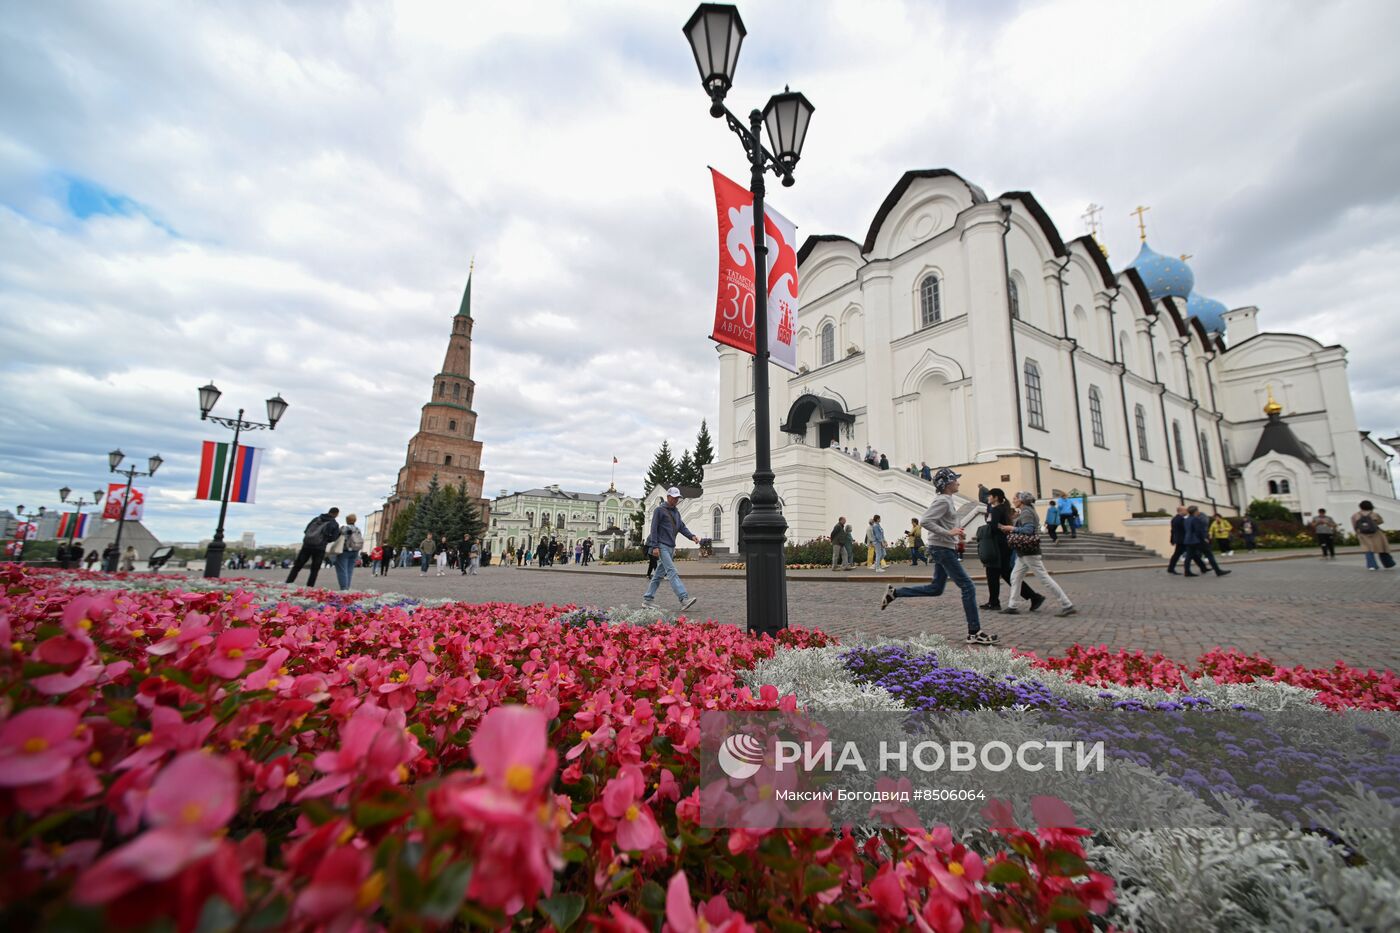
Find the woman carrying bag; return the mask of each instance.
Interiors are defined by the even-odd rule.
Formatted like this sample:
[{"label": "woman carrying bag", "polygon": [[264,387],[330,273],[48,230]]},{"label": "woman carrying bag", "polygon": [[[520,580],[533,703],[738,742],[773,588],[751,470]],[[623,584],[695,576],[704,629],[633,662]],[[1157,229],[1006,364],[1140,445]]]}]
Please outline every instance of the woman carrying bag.
[{"label": "woman carrying bag", "polygon": [[1360,545],[1364,549],[1367,570],[1378,570],[1377,561],[1386,569],[1392,569],[1395,565],[1385,533],[1382,529],[1383,519],[1374,509],[1373,503],[1367,499],[1359,502],[1359,511],[1352,516],[1352,524]]},{"label": "woman carrying bag", "polygon": [[[997,610],[1001,609],[1000,590],[1002,582],[1011,583],[1013,564],[1012,551],[1001,526],[1013,525],[1011,508],[1002,489],[994,488],[987,491],[986,523],[977,531],[978,557],[986,569],[986,579],[989,595],[988,602],[979,608]],[[1021,597],[1029,601],[1031,611],[1037,610],[1046,598],[1032,589],[1029,585],[1022,581],[1019,588]]]},{"label": "woman carrying bag", "polygon": [[1039,519],[1033,507],[1035,496],[1028,492],[1019,492],[1014,496],[1019,508],[1013,524],[1002,525],[1000,529],[1008,535],[1008,544],[1017,556],[1010,582],[1012,590],[1004,614],[1016,614],[1020,611],[1017,606],[1018,591],[1027,573],[1033,573],[1044,587],[1058,598],[1061,608],[1055,615],[1062,617],[1074,615],[1077,611],[1067,596],[1046,570],[1041,553],[1038,533]]}]

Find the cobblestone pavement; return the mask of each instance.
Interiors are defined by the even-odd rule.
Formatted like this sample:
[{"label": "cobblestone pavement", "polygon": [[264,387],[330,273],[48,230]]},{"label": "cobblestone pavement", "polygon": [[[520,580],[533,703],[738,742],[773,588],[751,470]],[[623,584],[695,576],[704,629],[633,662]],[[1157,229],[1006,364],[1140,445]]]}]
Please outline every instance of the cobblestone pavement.
[{"label": "cobblestone pavement", "polygon": [[[1190,661],[1216,645],[1261,653],[1281,663],[1329,666],[1338,659],[1359,667],[1400,669],[1400,570],[1367,572],[1359,555],[1349,554],[1331,562],[1308,558],[1233,564],[1231,576],[1190,579],[1165,574],[1161,567],[1065,573],[1058,579],[1080,612],[1075,617],[1055,618],[1049,601],[1038,613],[1010,616],[983,611],[982,627],[999,635],[1003,646],[1057,654],[1073,643],[1158,651],[1174,659]],[[416,569],[395,569],[386,577],[372,576],[366,568],[355,571],[354,589],[391,591],[427,597],[458,597],[469,602],[498,601],[608,606],[639,605],[645,582],[640,572],[605,574],[580,572],[577,568],[527,569],[491,567],[475,577],[420,575]],[[957,590],[951,587],[942,597],[898,600],[882,613],[877,607],[887,579],[805,578],[800,570],[788,574],[790,624],[816,628],[840,636],[863,632],[900,636],[924,631],[959,637],[965,630]],[[692,616],[743,625],[745,620],[744,580],[737,575],[722,579],[694,577],[688,584],[689,593],[700,598]],[[285,571],[248,571],[243,574],[262,579],[285,579]],[[657,604],[674,610],[675,598],[664,583]],[[317,583],[335,587],[334,571],[324,568]],[[978,581],[978,603],[986,601],[985,587]]]}]

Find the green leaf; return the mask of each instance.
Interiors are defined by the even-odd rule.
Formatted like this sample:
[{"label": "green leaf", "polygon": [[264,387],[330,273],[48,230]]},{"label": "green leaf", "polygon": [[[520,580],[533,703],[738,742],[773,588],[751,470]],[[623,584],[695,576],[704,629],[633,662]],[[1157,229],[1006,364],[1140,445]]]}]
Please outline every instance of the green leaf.
[{"label": "green leaf", "polygon": [[234,929],[238,921],[238,916],[227,902],[220,897],[214,896],[208,899],[203,906],[199,918],[196,933],[221,933]]},{"label": "green leaf", "polygon": [[841,872],[839,868],[829,869],[824,869],[817,866],[809,866],[804,878],[802,893],[804,898],[831,888],[839,884],[841,880]]},{"label": "green leaf", "polygon": [[726,860],[719,860],[710,865],[711,869],[722,878],[728,880],[733,878],[736,873],[736,867],[730,862]]},{"label": "green leaf", "polygon": [[666,892],[657,881],[648,881],[641,890],[641,902],[646,909],[657,914],[665,913]]},{"label": "green leaf", "polygon": [[61,810],[49,814],[32,825],[23,835],[20,839],[25,840],[40,836],[62,824],[74,815],[75,811],[69,810]]},{"label": "green leaf", "polygon": [[570,893],[556,895],[538,902],[540,908],[559,931],[567,931],[578,919],[581,915],[585,906],[585,899],[582,895]]},{"label": "green leaf", "polygon": [[1069,895],[1060,895],[1054,899],[1046,913],[1046,919],[1053,922],[1080,918],[1087,915],[1088,909],[1082,902]]},{"label": "green leaf", "polygon": [[622,890],[629,886],[635,875],[635,869],[629,869],[621,871],[613,877],[610,887],[614,890]]},{"label": "green leaf", "polygon": [[1046,854],[1046,861],[1056,874],[1066,877],[1078,877],[1088,874],[1089,868],[1081,857],[1071,852],[1063,850],[1049,850]]},{"label": "green leaf", "polygon": [[1001,884],[1025,883],[1029,878],[1025,868],[1018,863],[1011,861],[1003,861],[987,866],[985,877],[988,883]]},{"label": "green leaf", "polygon": [[65,630],[59,625],[48,623],[39,626],[36,630],[36,641],[41,642],[65,634]]},{"label": "green leaf", "polygon": [[405,815],[403,806],[365,802],[356,806],[354,810],[354,820],[356,825],[361,828],[370,828],[399,818]]},{"label": "green leaf", "polygon": [[465,897],[472,872],[472,864],[465,862],[456,862],[446,866],[437,874],[429,888],[421,910],[424,915],[434,920],[445,921],[454,916]]},{"label": "green leaf", "polygon": [[284,926],[289,907],[288,901],[280,897],[275,899],[246,921],[249,930],[266,930],[280,928]]}]

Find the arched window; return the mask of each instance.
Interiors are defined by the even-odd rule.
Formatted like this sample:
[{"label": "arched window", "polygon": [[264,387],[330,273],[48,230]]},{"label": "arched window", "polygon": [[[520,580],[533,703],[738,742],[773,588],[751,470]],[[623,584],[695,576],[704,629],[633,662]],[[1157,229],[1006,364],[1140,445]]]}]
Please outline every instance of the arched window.
[{"label": "arched window", "polygon": [[1037,364],[1031,360],[1027,360],[1024,365],[1024,374],[1028,423],[1035,428],[1044,429],[1043,403],[1039,370]]},{"label": "arched window", "polygon": [[1139,453],[1139,459],[1150,462],[1145,407],[1138,403],[1135,407],[1135,421]]},{"label": "arched window", "polygon": [[929,274],[921,281],[920,289],[921,326],[926,327],[936,324],[941,320],[941,293],[940,282],[936,274]]},{"label": "arched window", "polygon": [[1210,456],[1210,451],[1207,434],[1201,430],[1199,437],[1202,458],[1205,475],[1209,478],[1214,478],[1213,466]]},{"label": "arched window", "polygon": [[1008,281],[1008,291],[1010,312],[1013,319],[1020,319],[1019,289],[1016,281],[1012,279]]},{"label": "arched window", "polygon": [[565,527],[566,523],[565,517],[564,513],[558,513],[556,517],[556,528],[561,529]]},{"label": "arched window", "polygon": [[1290,485],[1290,481],[1285,479],[1279,482],[1279,490],[1280,494],[1287,495],[1291,493]]},{"label": "arched window", "polygon": [[526,511],[526,517],[527,527],[533,527],[534,523],[535,513],[532,511]]},{"label": "arched window", "polygon": [[460,383],[454,383],[453,390],[453,399],[460,399],[461,389]]},{"label": "arched window", "polygon": [[449,431],[454,433],[457,429],[457,424],[455,420],[449,420]]},{"label": "arched window", "polygon": [[1279,483],[1275,480],[1268,480],[1268,490],[1271,495],[1275,495],[1279,494]]},{"label": "arched window", "polygon": [[833,323],[827,323],[822,328],[820,334],[820,362],[822,366],[834,362],[835,356],[834,344],[835,340],[835,328]]},{"label": "arched window", "polygon": [[444,456],[444,465],[452,465],[452,455],[449,454]]},{"label": "arched window", "polygon": [[722,539],[722,508],[719,506],[715,506],[712,513],[712,539],[718,541]]},{"label": "arched window", "polygon": [[1172,426],[1173,440],[1175,452],[1177,469],[1183,472],[1188,472],[1184,454],[1184,448],[1180,423],[1179,421],[1173,419]]},{"label": "arched window", "polygon": [[1107,448],[1104,429],[1101,394],[1096,386],[1091,386],[1089,392],[1089,403],[1094,444],[1101,448]]}]

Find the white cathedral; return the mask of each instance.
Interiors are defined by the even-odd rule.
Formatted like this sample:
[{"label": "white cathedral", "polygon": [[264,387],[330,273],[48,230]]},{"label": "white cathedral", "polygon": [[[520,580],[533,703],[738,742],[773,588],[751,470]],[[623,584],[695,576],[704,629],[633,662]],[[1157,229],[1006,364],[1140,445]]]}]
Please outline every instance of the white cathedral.
[{"label": "white cathedral", "polygon": [[[840,235],[808,236],[800,250],[799,374],[772,369],[772,461],[791,541],[823,537],[840,514],[859,529],[877,512],[887,529],[902,529],[928,506],[933,487],[905,471],[909,465],[952,466],[963,474],[964,494],[981,485],[1040,494],[1083,493],[1088,529],[1117,534],[1159,551],[1167,546],[1167,514],[1183,503],[1234,516],[1255,499],[1276,499],[1306,522],[1321,508],[1343,519],[1369,498],[1383,515],[1400,521],[1387,450],[1357,424],[1346,372],[1346,350],[1302,335],[1260,331],[1257,307],[1233,308],[1197,294],[1188,264],[1143,246],[1131,265],[1115,273],[1090,235],[1066,243],[1032,193],[1014,190],[994,199],[950,170],[907,171],[880,205],[861,243]],[[702,494],[682,504],[686,523],[727,551],[741,550],[740,522],[747,512],[754,458],[753,358],[719,345],[720,385],[716,461],[705,468]],[[878,471],[835,450],[868,446],[887,455],[891,469]]]}]

